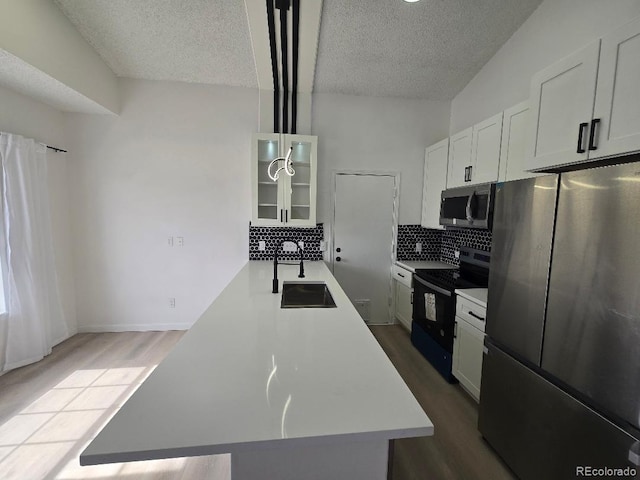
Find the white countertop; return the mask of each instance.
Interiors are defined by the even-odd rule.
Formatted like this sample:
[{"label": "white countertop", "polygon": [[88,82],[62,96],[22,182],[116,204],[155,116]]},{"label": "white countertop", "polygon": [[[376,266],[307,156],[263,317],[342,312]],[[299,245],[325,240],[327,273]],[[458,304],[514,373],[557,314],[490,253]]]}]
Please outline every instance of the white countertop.
[{"label": "white countertop", "polygon": [[487,307],[487,300],[488,288],[471,288],[469,289],[456,289],[455,293],[485,308]]},{"label": "white countertop", "polygon": [[[309,445],[341,441],[377,440],[432,435],[433,425],[323,262],[305,262],[306,280],[325,280],[338,308],[280,309],[281,294],[271,294],[273,263],[264,261],[249,261],[169,354],[104,428],[81,455],[81,464],[91,464],[248,451],[266,446]],[[279,265],[280,291],[284,280],[297,280],[298,266]]]},{"label": "white countertop", "polygon": [[457,266],[438,261],[419,261],[397,260],[396,263],[399,266],[414,273],[416,269],[457,269]]}]

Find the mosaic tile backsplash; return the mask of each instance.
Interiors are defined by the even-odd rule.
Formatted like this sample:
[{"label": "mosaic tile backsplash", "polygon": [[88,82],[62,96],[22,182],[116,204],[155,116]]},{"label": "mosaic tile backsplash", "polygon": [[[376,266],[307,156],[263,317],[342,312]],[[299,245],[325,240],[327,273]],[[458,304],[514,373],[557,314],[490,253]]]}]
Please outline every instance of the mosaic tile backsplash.
[{"label": "mosaic tile backsplash", "polygon": [[440,253],[441,255],[441,261],[455,265],[459,265],[459,259],[456,259],[454,252],[462,246],[465,246],[480,250],[489,251],[491,250],[492,235],[490,230],[480,229],[472,229],[447,227],[443,233]]},{"label": "mosaic tile backsplash", "polygon": [[[440,250],[442,231],[424,228],[419,225],[398,225],[397,250],[396,252],[398,260],[422,261],[440,261]],[[422,243],[422,253],[415,252],[416,243]]]},{"label": "mosaic tile backsplash", "polygon": [[[459,265],[459,260],[455,258],[454,252],[462,246],[466,246],[477,249],[487,251],[491,251],[491,231],[482,229],[472,229],[448,227],[444,230],[426,229],[418,225],[399,225],[398,232],[397,260],[429,261],[442,261],[454,265]],[[422,253],[415,253],[415,247],[416,242],[422,243]]]},{"label": "mosaic tile backsplash", "polygon": [[[323,254],[320,250],[320,241],[324,240],[324,233],[323,224],[319,224],[314,228],[269,227],[263,227],[249,226],[249,260],[272,260],[275,246],[284,239],[304,242],[304,260],[323,260]],[[299,260],[298,252],[284,252],[280,248],[278,258],[284,260]],[[266,241],[266,251],[261,251],[258,250],[260,240]]]}]

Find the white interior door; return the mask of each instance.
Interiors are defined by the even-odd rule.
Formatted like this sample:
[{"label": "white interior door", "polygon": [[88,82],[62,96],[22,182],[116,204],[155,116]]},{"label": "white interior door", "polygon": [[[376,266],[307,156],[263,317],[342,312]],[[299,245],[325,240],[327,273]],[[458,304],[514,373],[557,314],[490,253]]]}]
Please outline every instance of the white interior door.
[{"label": "white interior door", "polygon": [[388,323],[392,322],[391,307],[391,272],[393,257],[393,239],[396,210],[395,200],[396,192],[396,177],[392,175],[335,173],[334,216],[332,251],[333,272],[336,278],[365,321],[373,324]]}]

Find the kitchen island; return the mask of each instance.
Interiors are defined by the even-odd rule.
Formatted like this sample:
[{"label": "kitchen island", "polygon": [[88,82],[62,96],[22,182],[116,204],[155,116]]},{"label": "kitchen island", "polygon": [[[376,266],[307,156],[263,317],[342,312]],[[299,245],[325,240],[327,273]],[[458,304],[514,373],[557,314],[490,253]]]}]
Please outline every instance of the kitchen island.
[{"label": "kitchen island", "polygon": [[[433,425],[323,262],[305,262],[306,281],[325,281],[332,295],[337,308],[280,308],[281,294],[271,294],[273,271],[272,262],[252,261],[247,263],[164,360],[129,399],[80,456],[81,465],[179,457],[231,453],[232,480],[265,478],[292,479],[385,479],[387,475],[390,441],[397,438],[433,435]],[[282,292],[282,281],[298,281],[298,265],[279,265],[278,275]]]}]

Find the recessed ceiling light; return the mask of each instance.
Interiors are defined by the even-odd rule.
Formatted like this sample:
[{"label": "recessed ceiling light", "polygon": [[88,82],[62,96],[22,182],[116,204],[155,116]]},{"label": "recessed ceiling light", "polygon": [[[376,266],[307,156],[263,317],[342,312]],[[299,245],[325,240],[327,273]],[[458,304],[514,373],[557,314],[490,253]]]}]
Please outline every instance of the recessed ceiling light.
[{"label": "recessed ceiling light", "polygon": [[403,0],[407,3],[415,3],[421,0]]}]

